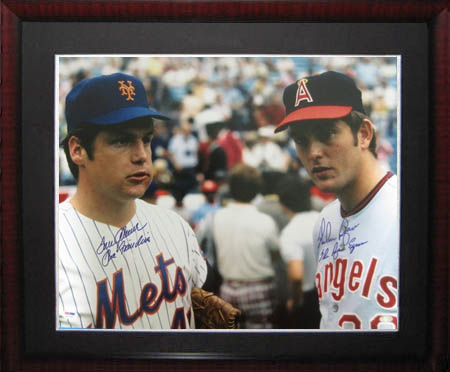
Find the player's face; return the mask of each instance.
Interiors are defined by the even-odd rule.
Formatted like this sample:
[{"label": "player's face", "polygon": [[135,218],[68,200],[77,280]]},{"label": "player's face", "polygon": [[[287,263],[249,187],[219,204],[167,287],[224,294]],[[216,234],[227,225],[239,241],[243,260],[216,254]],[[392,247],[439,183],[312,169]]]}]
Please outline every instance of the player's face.
[{"label": "player's face", "polygon": [[102,131],[97,135],[93,145],[93,160],[88,160],[85,164],[85,174],[93,190],[104,196],[121,200],[126,200],[135,199],[142,196],[150,185],[152,178],[152,173],[151,150],[150,145],[153,132],[153,128],[149,127],[126,127],[112,130]]},{"label": "player's face", "polygon": [[349,126],[341,120],[335,121],[325,120],[292,125],[290,129],[291,136],[296,144],[297,153],[301,161],[315,184],[323,191],[336,193],[337,195],[355,183],[361,168],[361,151]]}]

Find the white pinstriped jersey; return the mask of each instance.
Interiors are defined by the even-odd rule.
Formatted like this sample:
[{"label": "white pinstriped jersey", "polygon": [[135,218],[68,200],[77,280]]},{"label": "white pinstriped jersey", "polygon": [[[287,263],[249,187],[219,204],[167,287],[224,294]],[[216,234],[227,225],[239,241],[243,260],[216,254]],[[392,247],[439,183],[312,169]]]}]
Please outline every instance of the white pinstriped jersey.
[{"label": "white pinstriped jersey", "polygon": [[122,229],[93,220],[81,214],[67,201],[59,205],[58,290],[58,303],[59,311],[58,328],[164,329],[177,328],[195,328],[190,294],[193,287],[201,287],[206,279],[207,270],[206,263],[201,254],[195,235],[189,225],[174,212],[136,199],[136,213],[129,223]]},{"label": "white pinstriped jersey", "polygon": [[336,200],[325,207],[318,218],[314,231],[313,240],[316,250],[318,264],[316,275],[316,281],[322,317],[320,329],[357,329],[370,330],[383,329],[392,330],[398,328],[399,250],[399,234],[397,177],[388,173],[355,209],[346,214],[342,211],[340,202]]}]

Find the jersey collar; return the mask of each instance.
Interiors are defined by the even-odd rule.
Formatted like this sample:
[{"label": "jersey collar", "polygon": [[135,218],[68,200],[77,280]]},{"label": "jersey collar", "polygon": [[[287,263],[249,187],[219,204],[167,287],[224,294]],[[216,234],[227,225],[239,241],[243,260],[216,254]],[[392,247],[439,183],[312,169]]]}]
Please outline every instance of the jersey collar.
[{"label": "jersey collar", "polygon": [[340,211],[341,215],[343,218],[348,217],[357,213],[363,209],[374,197],[377,193],[388,180],[390,178],[393,176],[393,173],[389,171],[364,198],[361,202],[356,205],[353,209],[349,211],[345,211],[342,207],[342,204]]}]

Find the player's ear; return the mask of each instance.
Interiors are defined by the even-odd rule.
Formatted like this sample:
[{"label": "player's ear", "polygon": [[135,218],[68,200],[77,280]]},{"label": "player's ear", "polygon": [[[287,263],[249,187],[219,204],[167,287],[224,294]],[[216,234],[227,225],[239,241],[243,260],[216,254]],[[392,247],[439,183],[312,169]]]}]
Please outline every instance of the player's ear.
[{"label": "player's ear", "polygon": [[83,165],[87,156],[86,150],[84,148],[81,144],[81,143],[79,138],[75,136],[71,136],[68,142],[68,146],[70,155],[72,160],[76,165],[81,166]]},{"label": "player's ear", "polygon": [[358,133],[359,140],[359,144],[362,149],[369,149],[370,144],[374,135],[375,135],[373,124],[369,119],[365,118],[363,120]]}]

